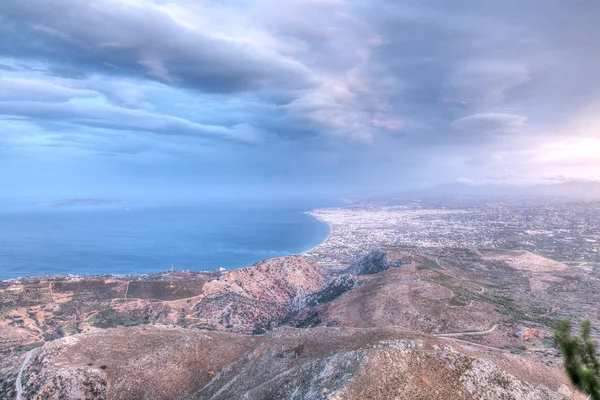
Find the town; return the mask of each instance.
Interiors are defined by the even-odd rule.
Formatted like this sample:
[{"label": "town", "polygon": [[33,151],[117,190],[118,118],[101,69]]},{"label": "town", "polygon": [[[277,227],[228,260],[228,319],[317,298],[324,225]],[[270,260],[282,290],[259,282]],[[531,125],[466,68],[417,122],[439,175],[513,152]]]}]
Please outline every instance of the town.
[{"label": "town", "polygon": [[345,207],[313,210],[310,214],[330,225],[330,236],[323,244],[311,250],[309,254],[325,265],[341,258],[350,260],[375,248],[391,245],[399,245],[425,247],[460,247],[499,248],[509,250],[526,250],[572,266],[592,270],[600,265],[600,202],[565,201],[560,199],[544,200],[474,200],[431,199],[427,200],[404,200],[361,202],[354,202]]}]

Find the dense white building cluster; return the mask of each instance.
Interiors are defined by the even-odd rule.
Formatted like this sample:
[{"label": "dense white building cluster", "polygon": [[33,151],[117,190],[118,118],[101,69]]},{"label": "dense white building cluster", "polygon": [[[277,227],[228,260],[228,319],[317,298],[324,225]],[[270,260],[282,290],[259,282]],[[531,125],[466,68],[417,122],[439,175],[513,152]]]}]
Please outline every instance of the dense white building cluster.
[{"label": "dense white building cluster", "polygon": [[391,203],[361,203],[339,208],[318,209],[311,212],[314,217],[330,224],[331,232],[328,240],[308,253],[324,259],[356,256],[385,245],[469,247],[495,247],[509,249],[526,249],[559,260],[580,263],[600,263],[600,203],[589,202],[571,203],[543,203],[518,202],[514,201],[455,203],[450,201]]}]

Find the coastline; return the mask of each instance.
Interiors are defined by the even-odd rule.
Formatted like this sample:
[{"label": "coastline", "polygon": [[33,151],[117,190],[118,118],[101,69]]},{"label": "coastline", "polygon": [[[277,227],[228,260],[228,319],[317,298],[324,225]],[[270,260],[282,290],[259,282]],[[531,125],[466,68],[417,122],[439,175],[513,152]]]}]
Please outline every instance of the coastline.
[{"label": "coastline", "polygon": [[317,221],[321,223],[324,223],[328,228],[328,232],[324,240],[322,241],[318,244],[298,254],[303,255],[308,254],[312,252],[316,249],[322,246],[327,242],[328,242],[332,234],[333,230],[333,226],[327,221],[318,217],[315,213],[319,209],[312,209],[314,210],[304,212],[304,214],[310,215],[313,218]]}]

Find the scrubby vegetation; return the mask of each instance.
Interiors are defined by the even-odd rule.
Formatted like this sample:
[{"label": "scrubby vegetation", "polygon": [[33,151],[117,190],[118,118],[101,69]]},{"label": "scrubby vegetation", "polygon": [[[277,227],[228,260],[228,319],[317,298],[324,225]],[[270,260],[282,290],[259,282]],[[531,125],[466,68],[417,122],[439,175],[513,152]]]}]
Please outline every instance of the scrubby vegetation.
[{"label": "scrubby vegetation", "polygon": [[590,395],[590,398],[594,400],[600,400],[600,363],[597,357],[596,350],[596,344],[590,337],[591,325],[590,321],[586,320],[582,322],[579,336],[571,335],[572,327],[569,319],[563,319],[555,332],[555,339],[558,346],[563,353],[565,370],[574,385],[583,392]]}]

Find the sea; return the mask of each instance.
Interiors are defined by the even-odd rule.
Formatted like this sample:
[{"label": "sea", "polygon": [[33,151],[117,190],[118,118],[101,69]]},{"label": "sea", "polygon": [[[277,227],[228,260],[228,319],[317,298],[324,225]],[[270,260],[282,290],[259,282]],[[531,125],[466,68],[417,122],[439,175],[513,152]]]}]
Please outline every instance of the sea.
[{"label": "sea", "polygon": [[305,213],[325,203],[261,201],[225,202],[197,202],[176,204],[144,202],[126,202],[115,204],[52,206],[36,204],[20,204],[0,205],[0,280],[20,277],[49,275],[146,274],[172,269],[179,271],[185,270],[208,271],[220,268],[233,269],[249,266],[263,259],[304,252],[324,241],[329,234],[329,226]]}]

